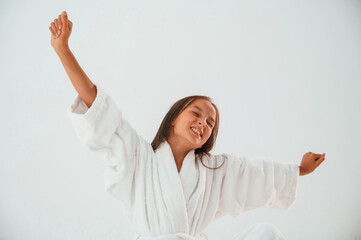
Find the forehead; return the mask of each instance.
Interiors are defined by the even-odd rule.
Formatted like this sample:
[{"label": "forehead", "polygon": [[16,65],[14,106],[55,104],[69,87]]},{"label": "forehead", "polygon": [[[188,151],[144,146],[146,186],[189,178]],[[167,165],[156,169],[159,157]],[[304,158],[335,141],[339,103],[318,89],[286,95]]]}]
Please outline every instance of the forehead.
[{"label": "forehead", "polygon": [[216,116],[216,111],[211,102],[207,100],[203,99],[197,99],[188,106],[188,108],[197,108],[197,107],[201,109],[201,111],[204,111],[208,113],[214,117]]}]

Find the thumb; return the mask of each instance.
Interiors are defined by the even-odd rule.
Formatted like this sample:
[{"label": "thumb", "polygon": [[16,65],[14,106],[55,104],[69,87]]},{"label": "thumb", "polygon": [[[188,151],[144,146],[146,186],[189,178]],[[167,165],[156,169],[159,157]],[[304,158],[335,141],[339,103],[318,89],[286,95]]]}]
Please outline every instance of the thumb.
[{"label": "thumb", "polygon": [[325,159],[325,154],[324,152],[321,156],[321,158],[317,160],[316,165],[317,168]]},{"label": "thumb", "polygon": [[61,15],[62,27],[62,31],[68,31],[68,28],[63,26],[68,26],[68,17],[66,11],[63,11]]}]

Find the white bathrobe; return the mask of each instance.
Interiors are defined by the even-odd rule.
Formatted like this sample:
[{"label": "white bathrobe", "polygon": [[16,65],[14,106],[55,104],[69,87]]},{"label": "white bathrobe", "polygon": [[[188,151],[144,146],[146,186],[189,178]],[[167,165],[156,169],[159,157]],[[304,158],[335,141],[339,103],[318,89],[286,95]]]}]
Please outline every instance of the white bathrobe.
[{"label": "white bathrobe", "polygon": [[219,166],[224,162],[223,166],[215,170],[208,169],[202,165],[199,158],[192,149],[185,158],[179,173],[169,144],[165,140],[154,152],[150,143],[142,138],[127,121],[114,101],[99,84],[96,84],[97,90],[97,96],[89,110],[79,95],[68,109],[68,114],[83,146],[105,161],[104,183],[106,191],[119,200],[123,206],[128,216],[134,232],[134,239],[142,240],[159,239],[169,240],[176,239],[190,240],[201,239],[200,235],[212,221],[228,214],[236,218],[248,210],[260,208],[270,208],[287,209],[295,202],[298,183],[299,171],[298,164],[273,161],[269,159],[253,158],[231,154],[222,154],[203,157],[204,164],[212,168]]}]

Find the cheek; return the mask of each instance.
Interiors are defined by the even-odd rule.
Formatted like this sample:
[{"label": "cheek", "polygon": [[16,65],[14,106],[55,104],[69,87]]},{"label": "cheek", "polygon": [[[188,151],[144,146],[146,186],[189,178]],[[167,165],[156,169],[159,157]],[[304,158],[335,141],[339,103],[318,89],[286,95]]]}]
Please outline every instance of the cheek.
[{"label": "cheek", "polygon": [[207,134],[208,137],[210,137],[212,133],[212,129],[209,129],[209,130]]},{"label": "cheek", "polygon": [[188,122],[184,121],[181,121],[176,124],[178,125],[175,125],[175,130],[176,132],[181,133],[188,130],[190,128],[190,124]]},{"label": "cheek", "polygon": [[186,128],[190,128],[190,126],[195,124],[197,120],[196,118],[192,117],[188,117],[187,119],[186,117],[182,123],[182,125]]}]

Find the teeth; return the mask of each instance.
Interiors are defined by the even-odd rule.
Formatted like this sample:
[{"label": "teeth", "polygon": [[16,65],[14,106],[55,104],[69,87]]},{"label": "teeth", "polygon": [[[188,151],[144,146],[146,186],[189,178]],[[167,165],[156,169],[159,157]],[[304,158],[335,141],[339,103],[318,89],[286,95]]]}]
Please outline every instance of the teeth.
[{"label": "teeth", "polygon": [[196,129],[192,127],[192,130],[199,134],[200,136],[200,132]]}]

